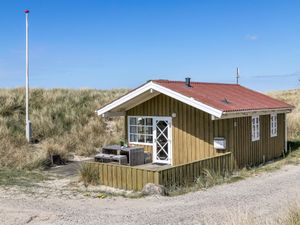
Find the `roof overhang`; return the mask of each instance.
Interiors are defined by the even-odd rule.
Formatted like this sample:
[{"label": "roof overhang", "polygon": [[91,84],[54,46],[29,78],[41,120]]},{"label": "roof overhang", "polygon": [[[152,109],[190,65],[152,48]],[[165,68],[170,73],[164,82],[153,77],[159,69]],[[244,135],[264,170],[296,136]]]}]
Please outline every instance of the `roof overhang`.
[{"label": "roof overhang", "polygon": [[221,110],[217,109],[205,104],[198,101],[193,98],[186,96],[151,81],[149,81],[143,85],[127,94],[105,106],[101,108],[96,111],[99,116],[101,115],[105,117],[108,117],[116,115],[124,115],[124,112],[160,94],[163,94],[182,102],[210,114],[216,118],[221,118],[223,113]]},{"label": "roof overhang", "polygon": [[194,99],[194,98],[184,95],[165,87],[151,81],[149,81],[136,89],[95,111],[99,116],[108,117],[120,116],[124,116],[126,111],[160,94],[166,95],[179,101],[203,111],[211,115],[211,120],[224,119],[252,116],[253,115],[264,115],[274,113],[287,113],[291,112],[293,108],[282,108],[270,109],[252,110],[234,111],[228,112],[217,109]]},{"label": "roof overhang", "polygon": [[290,113],[292,110],[292,108],[279,108],[277,109],[270,109],[252,110],[237,111],[227,112],[223,112],[222,116],[218,118],[213,116],[212,115],[212,120],[223,119],[227,119],[241,117],[246,117],[256,115],[266,115],[274,113],[278,114],[281,113]]}]

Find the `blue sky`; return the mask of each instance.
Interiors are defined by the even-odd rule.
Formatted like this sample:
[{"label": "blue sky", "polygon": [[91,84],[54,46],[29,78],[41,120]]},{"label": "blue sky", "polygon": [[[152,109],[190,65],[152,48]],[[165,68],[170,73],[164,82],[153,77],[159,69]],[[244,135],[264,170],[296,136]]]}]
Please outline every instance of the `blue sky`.
[{"label": "blue sky", "polygon": [[50,88],[58,87],[75,88],[90,88],[105,89],[126,87],[132,88],[150,79],[165,79],[182,80],[189,75],[192,80],[214,82],[234,82],[235,68],[239,65],[241,73],[241,84],[262,91],[297,88],[300,84],[300,12],[300,1],[258,0],[239,1],[227,0],[220,1],[156,0],[147,1],[135,0],[101,1],[23,0],[2,0],[1,5],[0,24],[1,30],[0,41],[0,87],[17,87],[24,86],[25,80],[25,20],[24,9],[30,9],[30,68],[31,86]]}]

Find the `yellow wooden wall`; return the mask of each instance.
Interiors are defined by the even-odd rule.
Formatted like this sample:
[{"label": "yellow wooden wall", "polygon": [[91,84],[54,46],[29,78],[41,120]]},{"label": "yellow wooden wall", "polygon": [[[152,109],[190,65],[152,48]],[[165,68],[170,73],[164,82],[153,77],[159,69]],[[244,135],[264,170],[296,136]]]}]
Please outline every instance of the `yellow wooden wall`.
[{"label": "yellow wooden wall", "polygon": [[[176,117],[172,119],[172,142],[173,152],[172,156],[173,160],[173,165],[176,165],[190,162],[213,156],[218,155],[217,151],[213,147],[213,123],[209,114],[206,113],[188,105],[162,94],[157,96],[133,108],[126,112],[126,140],[127,138],[127,116],[167,116],[171,117],[172,113],[176,113]],[[152,152],[152,146],[144,146],[146,151]]]},{"label": "yellow wooden wall", "polygon": [[182,185],[186,185],[195,181],[196,178],[200,177],[205,169],[212,170],[218,173],[223,173],[226,171],[231,171],[232,153],[227,153],[220,155],[191,162],[192,163],[183,164],[166,168],[162,167],[162,168],[153,169],[138,167],[132,167],[124,165],[94,162],[86,162],[85,165],[91,170],[99,173],[99,184],[127,190],[141,191],[147,183],[153,183],[169,187],[176,185],[178,186]]},{"label": "yellow wooden wall", "polygon": [[[172,113],[176,113],[176,117],[172,119],[172,125],[173,165],[177,165],[186,163],[221,154],[228,151],[232,152],[236,167],[240,167],[257,164],[263,162],[263,155],[265,155],[265,160],[267,161],[280,156],[284,148],[285,128],[285,114],[278,114],[278,133],[277,137],[270,137],[270,115],[264,115],[260,116],[260,133],[261,137],[259,141],[251,142],[251,117],[247,117],[219,120],[212,120],[209,114],[181,102],[162,94],[161,94],[131,109],[126,112],[125,126],[126,140],[127,138],[127,116],[167,116],[171,117]],[[227,148],[225,151],[213,149],[213,137],[225,137],[227,141]],[[152,146],[143,146],[147,152],[152,152]]]},{"label": "yellow wooden wall", "polygon": [[252,142],[251,137],[251,117],[243,117],[231,119],[219,120],[214,121],[214,132],[215,136],[226,137],[228,147],[227,151],[232,151],[235,164],[236,167],[242,167],[248,165],[255,165],[263,162],[263,156],[265,156],[265,161],[269,161],[282,155],[284,149],[285,141],[285,114],[277,114],[278,127],[277,136],[272,138],[270,135],[270,115],[260,115],[260,140]]}]

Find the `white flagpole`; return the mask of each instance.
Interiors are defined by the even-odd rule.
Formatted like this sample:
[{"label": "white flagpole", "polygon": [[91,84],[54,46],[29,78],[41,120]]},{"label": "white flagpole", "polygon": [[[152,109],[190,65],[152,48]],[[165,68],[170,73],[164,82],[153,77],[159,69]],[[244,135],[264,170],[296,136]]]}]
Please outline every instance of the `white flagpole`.
[{"label": "white flagpole", "polygon": [[26,22],[26,138],[28,142],[31,142],[31,133],[32,135],[31,128],[31,123],[29,119],[29,26],[28,22],[29,10],[25,10]]}]

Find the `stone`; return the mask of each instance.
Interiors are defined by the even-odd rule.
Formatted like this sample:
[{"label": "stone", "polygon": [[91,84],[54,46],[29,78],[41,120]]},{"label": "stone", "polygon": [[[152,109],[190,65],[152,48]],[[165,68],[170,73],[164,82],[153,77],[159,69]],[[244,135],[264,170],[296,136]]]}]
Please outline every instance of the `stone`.
[{"label": "stone", "polygon": [[143,188],[142,190],[142,194],[145,195],[155,195],[166,196],[167,194],[167,190],[164,186],[151,183],[147,183]]}]

